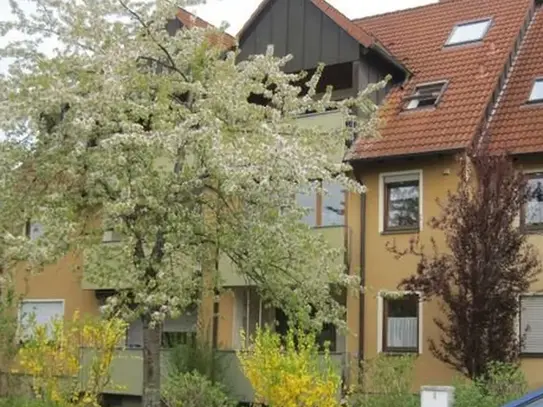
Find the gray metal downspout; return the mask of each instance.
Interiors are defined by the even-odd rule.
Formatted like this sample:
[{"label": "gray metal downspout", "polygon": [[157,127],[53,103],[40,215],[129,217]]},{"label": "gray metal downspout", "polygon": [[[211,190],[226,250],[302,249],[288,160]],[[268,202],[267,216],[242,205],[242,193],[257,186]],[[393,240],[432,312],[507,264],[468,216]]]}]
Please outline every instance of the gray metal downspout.
[{"label": "gray metal downspout", "polygon": [[[364,359],[364,342],[365,320],[365,294],[364,290],[365,286],[365,255],[366,233],[365,223],[366,217],[366,194],[361,194],[361,202],[360,209],[361,213],[360,220],[361,218],[360,227],[360,276],[361,292],[359,293],[360,297],[359,312],[359,342],[358,363],[360,368],[360,364]],[[361,180],[358,181],[362,184]]]}]

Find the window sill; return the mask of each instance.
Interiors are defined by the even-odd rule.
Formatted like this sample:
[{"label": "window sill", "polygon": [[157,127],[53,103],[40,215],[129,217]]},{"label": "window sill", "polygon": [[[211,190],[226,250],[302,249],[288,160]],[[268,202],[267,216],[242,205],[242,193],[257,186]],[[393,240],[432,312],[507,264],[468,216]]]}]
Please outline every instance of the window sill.
[{"label": "window sill", "polygon": [[460,42],[448,44],[444,44],[443,49],[446,50],[454,50],[458,48],[461,48],[469,46],[472,47],[479,46],[483,44],[483,39],[474,39],[476,40],[471,40]]},{"label": "window sill", "polygon": [[312,229],[316,230],[323,229],[338,228],[342,228],[346,227],[346,224],[333,224],[329,225],[321,225],[317,226],[315,225],[311,227]]},{"label": "window sill", "polygon": [[408,114],[418,112],[430,112],[436,110],[438,106],[437,102],[436,104],[428,106],[423,106],[409,109],[404,107],[400,113],[400,115]]},{"label": "window sill", "polygon": [[420,228],[414,228],[410,229],[392,229],[384,230],[379,233],[382,235],[389,235],[408,234],[416,234],[420,233]]},{"label": "window sill", "polygon": [[531,227],[521,226],[521,231],[526,234],[543,234],[543,226]]},{"label": "window sill", "polygon": [[543,359],[543,352],[541,353],[522,353],[518,356],[522,359],[531,359],[529,358],[538,359]]},{"label": "window sill", "polygon": [[394,356],[398,357],[407,356],[417,356],[421,353],[420,352],[417,348],[417,350],[413,349],[414,350],[385,350],[380,353],[385,356],[390,356],[394,357]]}]

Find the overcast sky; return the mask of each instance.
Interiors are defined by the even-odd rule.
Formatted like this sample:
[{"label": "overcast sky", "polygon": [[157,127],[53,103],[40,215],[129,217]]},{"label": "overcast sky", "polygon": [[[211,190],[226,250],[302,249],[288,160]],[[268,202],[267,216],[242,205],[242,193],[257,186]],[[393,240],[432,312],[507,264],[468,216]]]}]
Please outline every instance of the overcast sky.
[{"label": "overcast sky", "polygon": [[[192,9],[200,17],[215,25],[220,25],[223,21],[227,21],[230,26],[228,31],[232,34],[236,34],[257,7],[261,2],[261,0],[207,0],[207,3]],[[327,0],[336,8],[350,18],[354,18],[383,13],[400,9],[408,8],[437,2],[439,0]],[[0,0],[0,4],[7,3],[8,0]]]}]

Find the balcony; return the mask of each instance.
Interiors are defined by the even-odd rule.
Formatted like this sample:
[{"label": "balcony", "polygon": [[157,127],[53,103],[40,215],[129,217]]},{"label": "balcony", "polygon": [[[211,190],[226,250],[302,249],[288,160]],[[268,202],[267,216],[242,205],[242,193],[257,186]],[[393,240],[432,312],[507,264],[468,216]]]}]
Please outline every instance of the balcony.
[{"label": "balcony", "polygon": [[[346,226],[332,226],[328,227],[316,227],[312,229],[312,232],[322,235],[325,241],[334,249],[345,250],[346,256],[342,258],[338,258],[338,261],[342,261],[345,262],[350,249],[351,239],[351,230]],[[237,273],[235,265],[225,256],[222,256],[219,262],[219,269],[224,287],[232,287],[249,286],[253,285],[251,281],[248,280],[243,276]]]},{"label": "balcony", "polygon": [[[297,120],[298,126],[308,128],[310,127],[319,128],[325,131],[328,131],[340,128],[345,127],[344,118],[342,114],[336,111],[328,111],[330,112],[308,114],[300,116]],[[337,163],[341,163],[345,155],[345,141],[338,140],[337,150],[331,158]]]},{"label": "balcony", "polygon": [[[105,239],[110,237],[109,231],[104,234],[104,241],[101,246],[102,254],[97,258],[93,259],[93,263],[99,265],[101,269],[108,268],[114,269],[119,267],[122,262],[120,259],[116,259],[119,242],[117,240],[109,239]],[[81,282],[81,288],[84,290],[111,290],[114,288],[106,285],[101,285],[95,284],[89,281],[83,270],[83,275]],[[89,260],[84,257],[83,268],[85,271],[85,262]],[[117,288],[129,288],[127,287],[114,287]]]},{"label": "balcony", "polygon": [[[142,396],[143,366],[142,349],[128,349],[126,350],[119,350],[117,355],[112,362],[111,371],[111,385],[106,389],[106,393],[133,396]],[[252,387],[249,382],[245,377],[242,371],[235,351],[230,350],[219,351],[224,368],[222,374],[223,378],[217,378],[223,382],[232,398],[238,401],[251,403],[254,399],[254,393]],[[347,358],[345,353],[332,353],[331,357],[341,375],[344,376],[347,370]],[[167,374],[168,364],[168,351],[163,349],[161,364],[163,375]],[[84,349],[82,354],[83,360],[82,366],[85,366],[85,361],[89,361],[92,356],[92,349]],[[80,377],[81,383],[86,383],[88,372],[83,369]]]}]

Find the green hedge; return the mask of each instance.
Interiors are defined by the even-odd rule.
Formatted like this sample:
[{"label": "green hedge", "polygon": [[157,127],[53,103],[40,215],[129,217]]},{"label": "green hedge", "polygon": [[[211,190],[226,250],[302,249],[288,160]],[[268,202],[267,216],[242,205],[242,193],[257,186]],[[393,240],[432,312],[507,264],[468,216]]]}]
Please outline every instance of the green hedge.
[{"label": "green hedge", "polygon": [[7,398],[3,399],[0,399],[0,407],[61,407],[57,404],[40,400],[25,398]]}]

